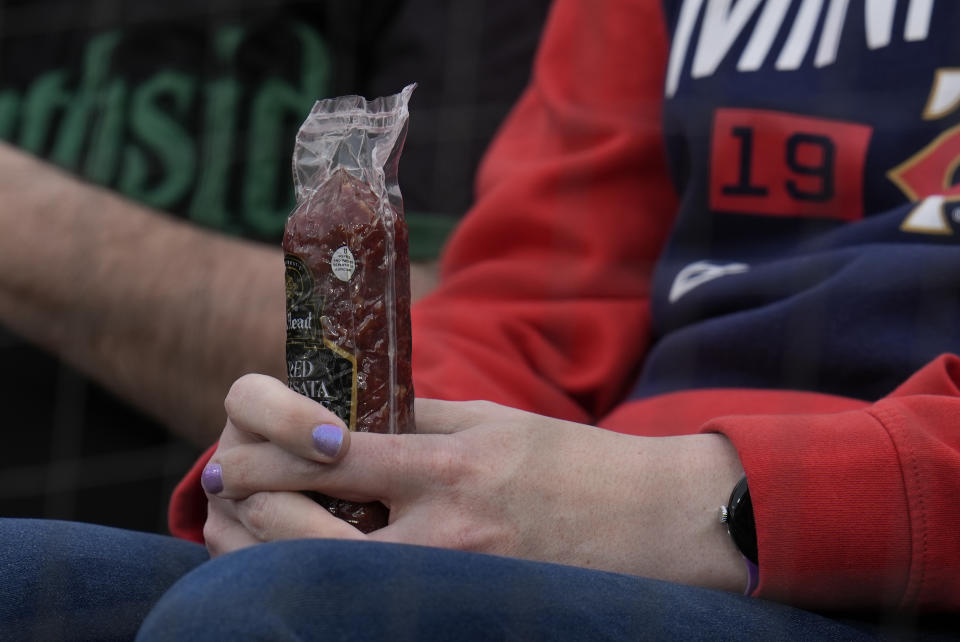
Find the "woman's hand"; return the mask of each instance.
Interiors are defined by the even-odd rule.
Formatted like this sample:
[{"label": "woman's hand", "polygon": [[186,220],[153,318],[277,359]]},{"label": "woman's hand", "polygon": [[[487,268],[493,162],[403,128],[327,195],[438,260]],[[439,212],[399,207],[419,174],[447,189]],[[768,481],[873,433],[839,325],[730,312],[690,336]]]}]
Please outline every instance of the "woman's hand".
[{"label": "woman's hand", "polygon": [[[725,437],[710,434],[668,438],[641,438],[545,417],[484,402],[416,401],[417,435],[350,434],[330,412],[268,377],[252,375],[237,380],[225,402],[229,418],[218,448],[203,476],[211,506],[204,534],[213,555],[270,540],[309,537],[365,539],[459,549],[596,568],[741,591],[746,577],[744,565],[716,514],[743,472],[736,453]],[[366,536],[296,491],[311,490],[353,501],[381,501],[390,508],[390,525]],[[327,440],[316,444],[314,427],[326,424]],[[340,448],[331,447],[342,436]]]}]

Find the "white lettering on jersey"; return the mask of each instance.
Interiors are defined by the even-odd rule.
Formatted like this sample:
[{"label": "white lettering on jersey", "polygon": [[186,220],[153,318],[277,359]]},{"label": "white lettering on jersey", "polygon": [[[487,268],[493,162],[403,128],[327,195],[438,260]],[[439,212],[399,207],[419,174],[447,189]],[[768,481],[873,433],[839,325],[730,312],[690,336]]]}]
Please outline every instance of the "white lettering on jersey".
[{"label": "white lettering on jersey", "polygon": [[823,0],[805,0],[801,6],[787,40],[775,64],[776,70],[794,70],[799,68],[812,42],[814,33],[822,8]]},{"label": "white lettering on jersey", "polygon": [[913,0],[910,5],[908,11],[905,29],[905,40],[909,42],[922,41],[927,39],[929,33],[929,29],[934,0]]},{"label": "white lettering on jersey", "polygon": [[668,64],[666,86],[666,95],[671,98],[676,92],[689,46],[693,30],[702,5],[703,0],[684,0],[681,10],[676,30],[673,36]]},{"label": "white lettering on jersey", "polygon": [[761,16],[760,21],[741,57],[738,62],[737,70],[742,71],[754,71],[760,68],[772,47],[773,39],[777,36],[780,26],[783,22],[785,13],[789,8],[790,0],[772,0],[767,3]]},{"label": "white lettering on jersey", "polygon": [[888,46],[891,40],[893,27],[894,15],[896,8],[896,0],[875,0],[865,5],[866,13],[866,38],[869,49],[874,50]]},{"label": "white lettering on jersey", "polygon": [[[773,67],[781,71],[798,69],[815,40],[817,25],[826,3],[826,12],[814,57],[814,67],[821,68],[835,63],[848,13],[849,0],[795,0],[801,3],[792,24],[784,25],[792,0],[683,0],[676,29],[672,40],[665,91],[667,97],[675,96],[690,50],[694,52],[690,72],[691,78],[703,78],[713,75],[749,23],[754,22],[753,32],[737,63],[738,72],[758,71],[768,57],[780,31],[785,25],[790,31]],[[867,47],[872,50],[889,46],[892,41],[896,10],[900,0],[864,0],[864,16]],[[934,0],[908,0],[903,39],[909,42],[922,41],[928,37]],[[701,26],[693,42],[698,21]],[[757,20],[752,20],[759,9],[761,13]]]},{"label": "white lettering on jersey", "polygon": [[687,266],[680,270],[675,278],[668,296],[669,303],[674,303],[694,289],[710,281],[729,275],[745,272],[749,270],[749,265],[742,263],[716,264],[705,261],[698,261]]},{"label": "white lettering on jersey", "polygon": [[[819,68],[835,63],[844,24],[845,23],[848,6],[848,0],[831,0],[814,60],[814,66]],[[865,0],[869,2],[873,0]]]},{"label": "white lettering on jersey", "polygon": [[[732,0],[711,0],[707,6],[700,32],[691,72],[693,79],[712,75],[763,0],[739,0],[731,10]],[[760,32],[759,27],[755,32]]]}]

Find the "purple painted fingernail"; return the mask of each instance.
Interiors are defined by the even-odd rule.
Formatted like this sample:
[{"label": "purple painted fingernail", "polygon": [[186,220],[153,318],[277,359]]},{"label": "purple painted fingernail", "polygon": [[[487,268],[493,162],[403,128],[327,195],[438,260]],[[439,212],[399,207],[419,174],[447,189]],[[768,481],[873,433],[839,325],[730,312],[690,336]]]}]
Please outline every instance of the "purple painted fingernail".
[{"label": "purple painted fingernail", "polygon": [[322,424],[313,429],[312,434],[314,445],[317,451],[324,455],[332,458],[338,455],[342,446],[343,440],[343,430],[338,426],[326,424]]},{"label": "purple painted fingernail", "polygon": [[208,463],[203,470],[201,477],[201,485],[206,492],[212,494],[217,494],[223,491],[224,487],[222,477],[222,470],[220,465],[215,463]]}]

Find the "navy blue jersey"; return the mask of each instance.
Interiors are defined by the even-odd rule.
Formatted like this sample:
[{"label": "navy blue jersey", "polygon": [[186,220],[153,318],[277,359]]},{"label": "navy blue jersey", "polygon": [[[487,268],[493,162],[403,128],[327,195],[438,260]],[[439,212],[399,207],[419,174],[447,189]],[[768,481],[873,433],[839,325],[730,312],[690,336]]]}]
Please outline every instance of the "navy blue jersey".
[{"label": "navy blue jersey", "polygon": [[688,388],[717,387],[785,388],[819,391],[867,399],[879,398],[940,352],[960,352],[960,189],[956,175],[960,157],[960,45],[954,29],[960,22],[960,3],[930,0],[669,0],[663,3],[672,43],[664,93],[664,126],[670,169],[680,195],[680,210],[655,276],[653,306],[655,341],[633,395],[639,397]]}]

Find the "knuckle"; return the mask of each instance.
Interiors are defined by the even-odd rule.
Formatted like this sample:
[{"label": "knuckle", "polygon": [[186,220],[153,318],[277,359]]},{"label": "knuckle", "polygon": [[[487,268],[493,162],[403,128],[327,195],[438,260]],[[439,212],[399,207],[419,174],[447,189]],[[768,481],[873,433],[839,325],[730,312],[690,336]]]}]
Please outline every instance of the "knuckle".
[{"label": "knuckle", "polygon": [[222,553],[224,549],[222,542],[225,527],[221,519],[211,514],[204,523],[202,534],[204,542],[211,555],[218,555]]},{"label": "knuckle", "polygon": [[224,406],[229,416],[238,410],[246,393],[248,377],[252,375],[245,375],[234,381],[227,393],[224,399]]},{"label": "knuckle", "polygon": [[442,541],[441,546],[458,550],[495,554],[509,555],[518,551],[519,539],[517,531],[496,522],[486,522],[476,519],[465,519],[451,523],[441,534]]},{"label": "knuckle", "polygon": [[238,448],[226,452],[219,457],[223,476],[224,489],[223,496],[233,498],[241,497],[246,491],[250,490],[253,482],[251,476],[254,469],[250,455],[243,450]]},{"label": "knuckle", "polygon": [[312,486],[323,474],[327,469],[327,465],[308,459],[297,457],[290,461],[287,469],[290,476],[295,479],[308,486]]},{"label": "knuckle", "polygon": [[219,543],[219,537],[220,531],[212,527],[209,522],[203,526],[203,537],[205,545],[211,555],[216,555],[220,554],[221,550]]},{"label": "knuckle", "polygon": [[238,503],[238,510],[244,525],[251,535],[261,541],[267,541],[276,521],[276,517],[269,501],[269,495],[265,493],[256,493]]},{"label": "knuckle", "polygon": [[484,419],[499,415],[503,411],[504,407],[494,402],[486,400],[475,400],[466,402],[468,411],[474,414],[479,418]]},{"label": "knuckle", "polygon": [[231,386],[224,400],[224,406],[228,415],[242,412],[248,401],[257,389],[263,385],[264,380],[268,378],[263,375],[255,374],[245,374],[235,381]]},{"label": "knuckle", "polygon": [[465,450],[459,441],[455,439],[438,440],[438,445],[428,458],[426,464],[432,477],[438,485],[448,488],[453,488],[463,483],[470,475],[469,459],[466,455]]},{"label": "knuckle", "polygon": [[467,402],[467,403],[472,410],[485,411],[500,407],[499,405],[491,401],[487,400],[475,400]]},{"label": "knuckle", "polygon": [[483,551],[485,548],[486,538],[480,534],[474,523],[470,522],[453,527],[445,534],[445,538],[449,547],[456,550],[473,551]]}]

